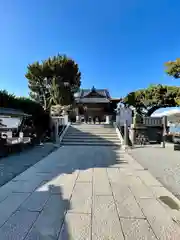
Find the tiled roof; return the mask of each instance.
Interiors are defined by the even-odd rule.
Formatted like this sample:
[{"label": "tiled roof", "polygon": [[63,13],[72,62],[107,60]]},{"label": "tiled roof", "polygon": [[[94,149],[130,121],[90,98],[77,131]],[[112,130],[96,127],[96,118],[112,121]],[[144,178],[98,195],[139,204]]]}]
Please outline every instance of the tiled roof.
[{"label": "tiled roof", "polygon": [[84,97],[86,98],[80,98],[78,102],[83,103],[109,103],[110,102],[109,99],[105,98],[88,98]]},{"label": "tiled roof", "polygon": [[[80,97],[80,99],[84,98],[93,91],[91,90],[93,89],[83,89],[78,92],[74,94],[75,98],[75,99],[79,99]],[[95,89],[95,90],[97,93],[105,98],[109,99],[110,97],[109,91],[106,89]]]}]

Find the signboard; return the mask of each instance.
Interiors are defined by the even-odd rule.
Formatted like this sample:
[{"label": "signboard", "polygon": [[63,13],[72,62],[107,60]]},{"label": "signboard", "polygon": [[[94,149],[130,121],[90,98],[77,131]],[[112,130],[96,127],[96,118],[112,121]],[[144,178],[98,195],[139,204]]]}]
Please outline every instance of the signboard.
[{"label": "signboard", "polygon": [[132,123],[132,109],[131,109],[127,107],[121,106],[117,109],[116,122],[119,126],[124,126],[124,122],[125,124],[126,120],[129,127]]}]

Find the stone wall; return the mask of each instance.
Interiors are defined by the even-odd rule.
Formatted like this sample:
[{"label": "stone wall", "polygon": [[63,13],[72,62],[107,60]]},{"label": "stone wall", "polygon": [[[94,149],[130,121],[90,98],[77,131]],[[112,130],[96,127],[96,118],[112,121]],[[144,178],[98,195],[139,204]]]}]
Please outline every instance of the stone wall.
[{"label": "stone wall", "polygon": [[[158,143],[158,144],[162,142],[163,138],[163,134],[164,130],[162,118],[145,117],[137,115],[135,115],[133,119],[133,124],[131,124],[131,126],[129,130],[129,137],[131,141],[133,144],[137,144],[137,139],[139,135],[142,136],[144,136],[149,142]],[[166,132],[168,132],[168,128],[166,125]]]}]

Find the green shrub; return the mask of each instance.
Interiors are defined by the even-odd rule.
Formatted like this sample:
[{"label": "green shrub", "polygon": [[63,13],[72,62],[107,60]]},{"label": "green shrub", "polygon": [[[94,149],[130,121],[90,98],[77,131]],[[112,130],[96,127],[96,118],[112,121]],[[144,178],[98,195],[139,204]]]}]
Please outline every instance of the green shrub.
[{"label": "green shrub", "polygon": [[27,114],[31,115],[35,125],[36,130],[40,133],[38,134],[44,134],[42,133],[49,129],[50,122],[50,118],[49,113],[44,111],[43,107],[38,103],[28,98],[22,97],[16,97],[15,95],[11,94],[10,94],[5,90],[1,91],[0,92],[0,107],[8,108],[12,108],[18,110],[20,110]]}]

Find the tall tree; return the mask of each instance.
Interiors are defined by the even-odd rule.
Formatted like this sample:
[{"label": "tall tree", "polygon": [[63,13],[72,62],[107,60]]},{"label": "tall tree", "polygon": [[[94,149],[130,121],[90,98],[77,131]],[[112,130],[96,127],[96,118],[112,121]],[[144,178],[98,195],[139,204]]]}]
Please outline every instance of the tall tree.
[{"label": "tall tree", "polygon": [[143,114],[149,116],[158,109],[161,108],[168,107],[172,107],[179,106],[180,100],[179,102],[180,96],[180,87],[170,86],[165,86],[158,84],[160,85],[151,85],[147,88],[145,89],[141,89],[134,92],[130,92],[123,100],[123,101],[126,105],[135,107],[138,113]]},{"label": "tall tree", "polygon": [[72,103],[74,94],[79,88],[81,84],[81,74],[79,70],[78,64],[73,60],[69,58],[65,55],[59,55],[52,57],[45,60],[40,63],[38,62],[28,65],[27,73],[25,75],[28,80],[28,84],[30,89],[30,97],[37,101],[43,105],[44,109],[48,109],[52,105],[56,105],[58,100],[58,104],[64,105],[68,105]]},{"label": "tall tree", "polygon": [[174,61],[169,61],[165,63],[166,71],[165,69],[166,73],[170,76],[173,76],[175,78],[180,78],[180,58],[178,58]]}]

